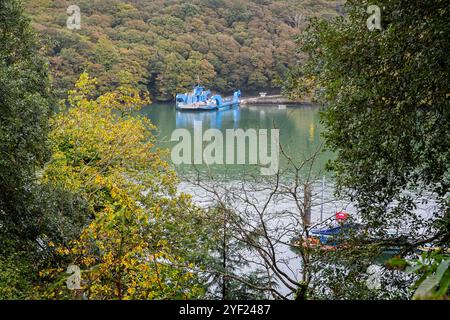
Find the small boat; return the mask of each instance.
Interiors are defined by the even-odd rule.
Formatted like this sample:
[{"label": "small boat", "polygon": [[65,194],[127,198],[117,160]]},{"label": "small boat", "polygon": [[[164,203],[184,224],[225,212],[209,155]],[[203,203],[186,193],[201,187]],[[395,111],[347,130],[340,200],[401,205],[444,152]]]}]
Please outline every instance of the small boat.
[{"label": "small boat", "polygon": [[[317,227],[309,230],[309,237],[301,241],[300,244],[305,248],[318,248],[322,250],[329,251],[335,250],[339,247],[345,245],[345,239],[350,233],[358,231],[361,227],[360,225],[349,221],[350,215],[342,211],[335,214],[335,220],[326,219],[331,221],[327,226]],[[344,243],[342,242],[344,239]]]},{"label": "small boat", "polygon": [[332,227],[324,229],[314,229],[309,232],[312,238],[316,239],[316,242],[324,246],[328,249],[331,247],[336,247],[342,244],[346,237],[353,233],[358,231],[361,227],[359,224],[346,222],[345,223]]},{"label": "small boat", "polygon": [[[353,222],[349,220],[350,216],[349,214],[341,211],[335,214],[335,221],[332,222],[330,226],[323,228],[312,228],[309,233],[310,236],[303,242],[303,247],[315,247],[327,251],[331,251],[336,249],[339,247],[347,247],[346,239],[350,239],[352,235],[364,230],[364,227],[360,224]],[[442,248],[435,247],[429,244],[425,244],[425,245],[415,248],[414,252],[418,253],[435,250],[442,250]],[[396,254],[403,248],[395,246],[387,246],[382,249],[383,254]],[[398,239],[399,235],[395,233],[388,233],[387,237],[391,236]],[[405,233],[403,236],[406,242],[408,237]],[[450,252],[448,248],[446,252]],[[366,239],[370,241],[370,238]]]},{"label": "small boat", "polygon": [[227,109],[240,104],[241,91],[239,90],[234,92],[233,96],[224,98],[219,94],[212,95],[212,92],[199,85],[195,85],[191,93],[184,93],[176,95],[176,109],[182,111],[215,111]]}]

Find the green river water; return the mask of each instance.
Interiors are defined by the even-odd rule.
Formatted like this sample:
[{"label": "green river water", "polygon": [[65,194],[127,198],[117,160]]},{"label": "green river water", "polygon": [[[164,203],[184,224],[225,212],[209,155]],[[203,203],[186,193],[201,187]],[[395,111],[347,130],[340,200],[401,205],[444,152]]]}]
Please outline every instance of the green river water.
[{"label": "green river water", "polygon": [[[203,132],[210,128],[220,129],[224,136],[227,129],[241,129],[245,130],[252,129],[258,130],[263,129],[271,130],[275,128],[279,129],[280,144],[287,155],[299,161],[310,156],[319,148],[322,142],[321,133],[324,129],[320,121],[319,106],[303,105],[282,107],[276,106],[258,105],[234,107],[233,109],[215,112],[181,112],[175,110],[174,104],[152,104],[142,109],[140,113],[150,119],[157,128],[155,133],[157,140],[157,147],[172,149],[179,141],[171,142],[171,136],[175,129],[183,128],[189,130],[193,134],[194,122],[201,123]],[[207,167],[214,172],[232,179],[245,171],[252,170],[250,165],[224,164]],[[319,154],[313,166],[314,172],[323,171],[326,162],[332,157],[332,153],[326,151]],[[287,159],[280,152],[280,169],[285,169],[288,165]],[[189,165],[176,166],[178,171],[193,170],[193,166]],[[248,160],[249,148],[247,144],[245,152]],[[192,138],[192,151],[194,148],[194,138]],[[223,151],[225,160],[226,154],[226,147]],[[266,141],[270,142],[270,133]],[[195,167],[200,168],[207,166],[201,165]],[[203,148],[209,143],[204,142]],[[224,137],[224,145],[226,142]]]}]

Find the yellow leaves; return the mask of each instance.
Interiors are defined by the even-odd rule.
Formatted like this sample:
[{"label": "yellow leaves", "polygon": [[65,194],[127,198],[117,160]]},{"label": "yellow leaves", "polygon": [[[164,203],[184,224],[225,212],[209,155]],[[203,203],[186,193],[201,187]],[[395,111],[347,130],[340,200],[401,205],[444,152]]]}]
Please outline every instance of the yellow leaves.
[{"label": "yellow leaves", "polygon": [[113,185],[111,189],[111,197],[114,199],[118,198],[119,193],[120,195],[120,190],[116,187],[118,186]]},{"label": "yellow leaves", "polygon": [[83,265],[89,267],[95,264],[96,261],[97,260],[92,257],[88,256],[86,258],[85,256],[82,260]]},{"label": "yellow leaves", "polygon": [[47,269],[39,271],[39,277],[41,277],[41,278],[54,276],[64,271],[62,268],[53,268],[51,269]]},{"label": "yellow leaves", "polygon": [[95,184],[102,185],[104,182],[104,178],[100,175],[97,174],[95,177],[95,181],[94,179]]},{"label": "yellow leaves", "polygon": [[[86,94],[95,92],[95,88],[98,83],[96,78],[90,78],[88,73],[84,72],[80,76],[79,80],[75,83],[75,88],[79,91]],[[70,93],[72,91],[69,91],[69,95]]]},{"label": "yellow leaves", "polygon": [[110,176],[120,180],[116,184],[129,193],[130,179],[142,172],[153,172],[152,176],[157,178],[172,174],[165,163],[161,160],[159,154],[151,152],[153,138],[149,130],[152,125],[147,119],[140,118],[119,116],[113,109],[125,112],[136,109],[149,102],[147,94],[142,95],[135,88],[124,86],[120,87],[115,91],[104,95],[95,100],[89,98],[89,90],[96,85],[95,79],[90,79],[87,74],[82,74],[75,90],[71,91],[69,101],[72,107],[66,112],[60,113],[53,118],[52,123],[53,129],[50,135],[52,141],[54,153],[45,175],[48,180],[61,182],[68,189],[76,191],[77,188],[82,192],[97,192],[97,187],[104,187],[106,178]]},{"label": "yellow leaves", "polygon": [[87,105],[89,95],[95,93],[97,84],[97,80],[94,78],[90,78],[88,74],[85,72],[80,75],[80,77],[75,84],[75,89],[68,91],[68,99],[69,103],[73,106],[82,107],[86,107]]},{"label": "yellow leaves", "polygon": [[149,97],[148,92],[141,92],[137,89],[130,85],[122,85],[112,92],[107,93],[99,97],[97,101],[101,107],[114,109],[122,112],[122,116],[138,110],[147,105],[151,102]]},{"label": "yellow leaves", "polygon": [[[97,82],[83,74],[69,95],[70,109],[55,116],[52,120],[53,129],[50,135],[53,148],[53,155],[44,172],[45,179],[79,195],[87,202],[92,218],[79,237],[67,247],[56,248],[57,253],[68,257],[83,270],[83,287],[90,298],[98,299],[133,298],[165,298],[177,294],[170,284],[186,282],[189,287],[193,277],[169,264],[183,264],[183,260],[174,253],[168,240],[164,239],[164,228],[157,223],[164,218],[164,210],[169,207],[179,210],[179,203],[188,204],[187,198],[179,202],[172,200],[175,194],[177,180],[175,174],[162,159],[160,151],[151,151],[153,138],[149,129],[153,125],[146,119],[128,115],[150,101],[131,86],[123,85],[113,92],[105,94],[95,100],[89,97]],[[122,111],[120,116],[113,110]]]},{"label": "yellow leaves", "polygon": [[55,250],[57,254],[62,255],[68,255],[70,254],[70,250],[68,248],[64,247],[57,247],[59,248],[55,248],[57,249]]}]

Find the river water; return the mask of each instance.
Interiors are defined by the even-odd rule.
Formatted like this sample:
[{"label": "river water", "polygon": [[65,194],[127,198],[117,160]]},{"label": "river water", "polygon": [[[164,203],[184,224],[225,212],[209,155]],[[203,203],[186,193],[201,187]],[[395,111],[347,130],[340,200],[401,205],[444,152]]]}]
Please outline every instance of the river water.
[{"label": "river water", "polygon": [[[297,164],[310,157],[318,150],[323,143],[322,133],[324,128],[320,121],[320,108],[313,105],[296,105],[284,107],[263,105],[242,106],[227,110],[216,112],[177,112],[173,104],[152,104],[142,109],[140,113],[150,119],[157,128],[155,134],[157,141],[156,146],[171,150],[179,141],[171,141],[171,136],[175,129],[186,129],[194,135],[194,123],[201,123],[204,131],[211,128],[220,130],[224,136],[227,129],[253,129],[258,130],[263,129],[272,130],[278,127],[280,144],[286,154]],[[189,177],[191,173],[201,172],[206,174],[201,177],[207,180],[206,173],[212,175],[215,183],[230,186],[236,186],[243,182],[243,175],[252,174],[252,181],[259,180],[261,184],[271,181],[271,177],[259,177],[260,173],[259,166],[231,164],[215,165],[183,165],[175,166],[182,181],[179,190],[192,194],[198,203],[208,203],[208,198],[204,191],[191,183]],[[318,221],[324,219],[341,210],[353,211],[352,206],[346,201],[334,198],[334,189],[330,174],[325,171],[325,165],[327,161],[333,158],[333,153],[325,150],[319,153],[311,167],[306,166],[302,173],[307,174],[311,171],[316,177],[312,192],[312,221]],[[294,210],[295,204],[284,201],[276,205],[278,210]],[[280,157],[280,171],[288,170],[291,166],[283,153]],[[258,197],[263,201],[265,193],[261,193]],[[227,148],[223,148],[224,158],[226,157]],[[194,151],[194,137],[191,147]],[[170,156],[167,161],[171,162]]]},{"label": "river water", "polygon": [[[152,104],[142,109],[140,114],[150,119],[157,129],[154,133],[157,141],[155,146],[171,150],[179,141],[171,141],[171,134],[177,129],[187,129],[194,137],[194,125],[202,127],[202,132],[211,128],[220,130],[225,138],[227,129],[243,129],[268,130],[279,129],[279,141],[286,155],[297,164],[310,157],[318,150],[323,143],[321,133],[325,130],[320,121],[320,108],[312,105],[280,106],[257,105],[236,107],[232,109],[218,112],[177,112],[173,104]],[[270,182],[270,177],[259,176],[259,166],[230,164],[226,165],[211,165],[201,164],[196,166],[188,165],[179,165],[175,167],[182,181],[178,190],[191,194],[198,205],[207,207],[214,201],[215,195],[210,194],[190,179],[200,171],[203,175],[201,180],[207,184],[213,185],[224,194],[231,193],[238,195],[240,188],[246,188],[255,205],[256,210],[261,210],[270,194],[270,189],[265,188]],[[299,235],[302,221],[292,197],[280,195],[267,206],[267,214],[268,227],[278,241],[274,246],[283,271],[298,281],[301,274],[301,260],[286,244]],[[351,214],[357,213],[353,203],[345,199],[336,199],[334,195],[334,186],[331,175],[325,171],[325,164],[334,157],[333,153],[325,150],[318,154],[311,166],[307,166],[301,173],[305,175],[312,173],[315,177],[311,193],[311,218],[313,225],[334,216],[337,211],[345,211]],[[252,214],[246,211],[248,206],[237,197],[230,204],[236,211],[248,217]],[[287,171],[290,167],[287,157],[281,155],[279,169]],[[201,144],[203,148],[208,143],[193,139],[191,145],[192,152]],[[288,173],[282,182],[286,187],[292,186],[292,177]],[[252,184],[242,178],[247,174],[252,174]],[[282,293],[287,295],[290,291],[281,284]],[[258,256],[250,256],[258,265]],[[299,196],[304,197],[303,189],[299,188]],[[417,208],[422,212],[426,212],[426,208]],[[279,229],[284,233],[278,238]],[[224,148],[224,160],[228,149]],[[250,216],[249,226],[256,220],[252,221]],[[245,153],[248,160],[249,151]],[[169,156],[167,161],[172,162]]]},{"label": "river water", "polygon": [[[226,129],[241,129],[245,130],[252,129],[258,130],[265,129],[269,132],[274,129],[279,129],[279,140],[285,154],[299,161],[311,155],[318,149],[322,142],[321,133],[324,129],[320,122],[319,107],[310,105],[289,106],[285,108],[276,106],[243,106],[217,112],[182,112],[176,111],[173,104],[153,104],[141,110],[141,114],[147,116],[157,127],[156,135],[158,142],[157,146],[170,149],[178,143],[169,141],[174,130],[182,128],[187,129],[194,135],[194,123],[201,123],[203,132],[211,127],[220,130],[225,137]],[[214,173],[221,174],[223,179],[232,179],[237,177],[245,170],[249,169],[248,165],[229,164],[227,165],[214,165],[212,169]],[[319,154],[314,164],[313,170],[317,172],[323,170],[326,162],[332,158],[332,153],[326,151]],[[288,164],[286,157],[280,156],[280,169],[286,168]],[[177,166],[178,171],[192,170],[192,166],[186,165]],[[227,152],[224,147],[224,159]],[[194,142],[191,147],[194,148]],[[247,148],[247,157],[249,151]]]},{"label": "river water", "polygon": [[[212,128],[220,130],[225,138],[227,129],[243,129],[268,130],[279,129],[279,141],[284,153],[298,163],[316,153],[323,141],[321,135],[324,129],[320,121],[320,111],[317,106],[303,105],[282,107],[262,105],[258,106],[242,106],[220,112],[177,112],[172,104],[153,104],[141,110],[141,115],[148,117],[157,128],[155,135],[157,139],[157,147],[172,149],[179,141],[171,141],[171,136],[175,129],[187,129],[193,136],[194,132],[194,124],[202,126],[202,131]],[[202,172],[204,174],[202,181],[209,186],[213,185],[222,195],[228,193],[238,195],[241,187],[245,187],[250,197],[252,197],[256,207],[263,207],[269,196],[269,189],[263,190],[274,178],[260,176],[259,166],[233,164],[208,166],[203,164],[194,166],[190,165],[180,165],[175,167],[182,181],[178,190],[191,194],[198,205],[206,207],[214,202],[215,196],[191,181],[192,173]],[[266,218],[270,235],[280,239],[274,245],[281,270],[298,281],[301,274],[301,260],[286,244],[299,235],[302,222],[295,201],[288,197],[280,195],[268,205]],[[336,212],[344,209],[350,212],[354,210],[349,202],[333,198],[333,183],[324,170],[326,162],[334,157],[331,152],[324,151],[318,154],[314,162],[303,173],[312,172],[318,176],[311,193],[312,201],[312,223],[329,218]],[[244,202],[235,198],[230,204],[236,212],[246,216],[250,227],[259,223],[258,218],[246,209]],[[253,268],[252,264],[258,265],[262,262],[258,255],[249,253],[247,257],[250,263],[242,272],[247,272]],[[289,162],[286,157],[280,156],[279,170],[288,170]],[[243,175],[251,174],[252,184],[243,179]],[[291,292],[280,283],[280,290],[284,294]],[[191,150],[194,151],[196,138],[192,138]],[[284,181],[285,185],[290,185],[289,174]],[[228,149],[224,147],[224,160]],[[246,150],[247,160],[250,150]]]}]

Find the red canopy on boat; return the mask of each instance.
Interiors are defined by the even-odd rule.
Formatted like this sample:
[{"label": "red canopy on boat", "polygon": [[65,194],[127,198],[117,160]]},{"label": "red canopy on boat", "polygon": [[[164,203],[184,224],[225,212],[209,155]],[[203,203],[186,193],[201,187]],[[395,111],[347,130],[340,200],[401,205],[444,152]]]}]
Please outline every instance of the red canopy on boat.
[{"label": "red canopy on boat", "polygon": [[341,211],[337,213],[336,213],[335,217],[338,222],[343,222],[349,218],[351,216],[348,213]]}]

